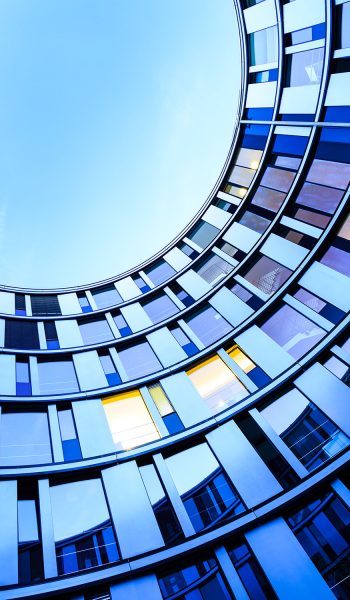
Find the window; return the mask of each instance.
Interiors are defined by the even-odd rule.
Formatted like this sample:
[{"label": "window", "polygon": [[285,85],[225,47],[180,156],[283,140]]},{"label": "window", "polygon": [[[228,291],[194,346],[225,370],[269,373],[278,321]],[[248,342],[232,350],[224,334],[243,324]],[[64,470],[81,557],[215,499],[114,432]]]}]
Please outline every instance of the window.
[{"label": "window", "polygon": [[307,318],[289,306],[286,305],[281,308],[262,325],[261,329],[279,345],[297,360],[317,344],[325,336],[325,331]]},{"label": "window", "polygon": [[24,357],[23,358],[18,356],[16,359],[16,396],[28,396],[32,394],[31,384],[30,377],[30,372],[28,359]]},{"label": "window", "polygon": [[38,412],[23,412],[23,410],[18,412],[8,412],[3,408],[0,425],[0,458],[2,466],[33,465],[51,463],[52,459],[50,438],[47,414],[46,411]]},{"label": "window", "polygon": [[83,313],[87,313],[92,311],[92,308],[89,302],[85,293],[83,292],[81,292],[77,294],[78,300]]},{"label": "window", "polygon": [[104,286],[96,289],[92,291],[92,295],[96,304],[98,309],[102,309],[122,302],[122,298],[117,291],[114,285],[110,285]]},{"label": "window", "polygon": [[195,301],[178,283],[177,281],[171,283],[169,287],[171,290],[184,305],[186,307],[192,305]]},{"label": "window", "polygon": [[292,390],[262,410],[262,414],[276,432],[309,472],[318,467],[341,451],[349,444],[349,438],[341,431],[311,402],[297,390]]},{"label": "window", "polygon": [[319,298],[307,290],[300,288],[292,295],[297,299],[304,304],[316,312],[330,321],[336,323],[340,321],[343,317],[345,313],[341,310],[327,302]]},{"label": "window", "polygon": [[24,585],[39,582],[44,578],[43,560],[40,536],[40,529],[38,521],[38,501],[37,484],[25,483],[19,479],[18,484],[17,519],[18,521],[18,581],[20,585]]},{"label": "window", "polygon": [[179,311],[178,307],[174,304],[166,294],[162,294],[154,298],[148,302],[142,305],[145,311],[151,320],[154,324],[162,321],[168,318],[173,315]]},{"label": "window", "polygon": [[19,320],[5,319],[5,348],[24,349],[38,349],[40,348],[37,324],[36,322],[24,320]]},{"label": "window", "polygon": [[209,245],[219,233],[219,229],[210,224],[205,221],[201,220],[194,228],[189,234],[188,237],[190,239],[201,248],[203,249]]},{"label": "window", "polygon": [[45,321],[44,323],[44,327],[47,346],[48,349],[55,349],[60,348],[57,334],[56,325],[54,321]]},{"label": "window", "polygon": [[207,307],[196,313],[187,319],[187,323],[194,333],[205,346],[207,346],[216,341],[233,329],[220,314],[211,307]]},{"label": "window", "polygon": [[318,48],[286,55],[287,71],[287,75],[286,86],[300,86],[314,84],[319,84],[321,80],[323,66],[324,52],[324,48]]},{"label": "window", "polygon": [[193,260],[194,259],[200,254],[194,249],[184,242],[182,242],[179,247],[180,250],[190,258]]},{"label": "window", "polygon": [[329,186],[343,190],[346,189],[350,181],[350,165],[344,163],[325,160],[318,159],[314,159],[310,169],[306,178],[308,182]]},{"label": "window", "polygon": [[146,293],[147,292],[151,289],[148,284],[145,283],[145,282],[140,275],[137,275],[133,277],[133,279],[135,283],[142,293]]},{"label": "window", "polygon": [[104,564],[119,561],[119,554],[115,536],[108,511],[107,505],[100,479],[90,479],[76,482],[51,486],[50,491],[52,514],[58,573],[60,575],[81,571]]},{"label": "window", "polygon": [[108,350],[100,351],[99,354],[100,361],[108,383],[110,386],[117,385],[121,383],[121,379],[117,370],[113,362],[110,354]]},{"label": "window", "polygon": [[147,375],[160,370],[162,366],[150,346],[148,342],[145,341],[134,345],[119,351],[118,354],[128,378],[132,380],[133,379]]},{"label": "window", "polygon": [[165,460],[172,478],[196,532],[216,523],[223,518],[235,516],[245,510],[242,502],[207,444],[203,443],[173,455]]},{"label": "window", "polygon": [[160,415],[170,434],[175,434],[184,429],[183,424],[174,409],[168,397],[165,392],[160,383],[156,383],[149,386],[148,390],[158,410]]},{"label": "window", "polygon": [[323,257],[320,262],[333,269],[349,277],[350,277],[350,265],[349,254],[345,251],[334,246],[331,246],[327,251]]},{"label": "window", "polygon": [[169,265],[166,261],[162,260],[156,262],[152,267],[145,269],[145,273],[155,286],[158,286],[171,277],[176,273],[175,269]]},{"label": "window", "polygon": [[339,5],[335,7],[336,11],[335,15],[336,27],[336,48],[340,49],[343,48],[350,48],[350,5],[348,1],[343,4]]},{"label": "window", "polygon": [[183,331],[180,326],[177,325],[170,328],[171,333],[187,355],[188,357],[192,356],[198,352],[198,348]]},{"label": "window", "polygon": [[122,314],[118,312],[117,314],[113,314],[113,318],[116,325],[122,337],[128,336],[132,333],[131,329]]},{"label": "window", "polygon": [[213,286],[215,285],[228,274],[233,270],[233,266],[218,256],[213,253],[209,258],[206,259],[196,268],[196,272],[208,283]]},{"label": "window", "polygon": [[53,295],[32,295],[31,300],[32,312],[33,316],[37,316],[41,315],[45,316],[56,315],[61,315],[61,311],[58,300],[57,296]]},{"label": "window", "polygon": [[182,540],[184,536],[171,503],[168,498],[161,483],[155,468],[151,463],[140,467],[140,473],[150,501],[160,530],[164,540],[165,544],[172,544]]},{"label": "window", "polygon": [[15,293],[15,314],[18,315],[25,316],[26,314],[25,295],[19,293]]},{"label": "window", "polygon": [[227,350],[227,353],[234,361],[245,374],[259,387],[263,386],[270,382],[270,378],[261,368],[251,361],[251,359],[240,350],[237,346],[233,346],[232,348]]},{"label": "window", "polygon": [[271,166],[266,168],[264,175],[261,181],[262,185],[275,190],[282,192],[288,192],[290,188],[295,177],[295,173],[289,170],[272,167]]},{"label": "window", "polygon": [[285,282],[293,272],[291,270],[271,259],[265,256],[261,256],[259,260],[244,274],[244,278],[263,292],[268,295],[275,293]]},{"label": "window", "polygon": [[325,493],[321,498],[314,501],[295,512],[289,517],[288,522],[301,545],[309,556],[337,598],[341,600],[349,597],[350,591],[348,566],[350,557],[349,536],[350,511],[341,500],[332,493]]},{"label": "window", "polygon": [[232,597],[228,590],[214,558],[209,559],[185,566],[181,569],[175,572],[170,572],[159,577],[158,581],[162,595],[165,600],[169,598],[182,600],[193,598],[193,600],[197,599],[210,600],[230,600]]},{"label": "window", "polygon": [[79,321],[79,328],[83,341],[85,345],[97,344],[114,339],[114,336],[105,318],[90,320]]},{"label": "window", "polygon": [[70,393],[79,391],[79,387],[77,381],[75,372],[72,360],[63,358],[63,359],[51,361],[43,359],[38,359],[38,369],[40,394],[46,395]]},{"label": "window", "polygon": [[242,216],[239,222],[243,225],[259,233],[264,233],[267,228],[270,224],[270,220],[267,219],[255,213],[250,211],[246,211]]},{"label": "window", "polygon": [[270,210],[275,213],[279,210],[285,198],[285,194],[281,192],[261,186],[260,186],[253,197],[252,204]]},{"label": "window", "polygon": [[66,408],[57,410],[60,431],[63,453],[65,461],[80,460],[82,456],[74,420],[72,408]]},{"label": "window", "polygon": [[322,211],[328,214],[333,214],[341,201],[343,194],[341,190],[336,189],[306,182],[303,186],[296,199],[296,204],[300,204],[316,210]]},{"label": "window", "polygon": [[235,404],[248,395],[247,390],[235,375],[217,355],[201,363],[197,366],[186,372],[198,392],[205,402],[212,413],[215,414]]},{"label": "window", "polygon": [[228,552],[236,571],[242,582],[250,598],[260,600],[273,600],[277,598],[268,580],[258,562],[246,542],[242,539],[240,542],[236,542],[232,548],[231,544],[228,548]]},{"label": "window", "polygon": [[273,63],[278,60],[278,37],[277,26],[274,26],[249,34],[249,52],[250,64],[251,66],[263,64]]},{"label": "window", "polygon": [[138,390],[134,390],[106,398],[102,402],[115,445],[117,450],[127,450],[154,440],[160,437],[141,395]]}]

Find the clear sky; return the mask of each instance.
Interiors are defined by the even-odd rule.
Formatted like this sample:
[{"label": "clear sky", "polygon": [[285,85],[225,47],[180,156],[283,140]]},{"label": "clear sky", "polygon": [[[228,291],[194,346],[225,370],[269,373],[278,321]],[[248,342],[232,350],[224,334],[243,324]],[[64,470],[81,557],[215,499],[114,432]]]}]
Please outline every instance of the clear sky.
[{"label": "clear sky", "polygon": [[0,284],[35,287],[48,287],[84,284],[112,276],[134,266],[162,248],[187,224],[203,203],[215,182],[228,152],[234,127],[240,78],[238,40],[232,0],[45,0],[0,0]]}]

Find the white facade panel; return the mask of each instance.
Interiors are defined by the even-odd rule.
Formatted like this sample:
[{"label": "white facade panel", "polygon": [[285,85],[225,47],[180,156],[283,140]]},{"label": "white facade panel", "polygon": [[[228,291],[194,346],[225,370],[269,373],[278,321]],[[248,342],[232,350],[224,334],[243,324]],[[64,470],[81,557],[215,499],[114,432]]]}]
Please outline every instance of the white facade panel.
[{"label": "white facade panel", "polygon": [[163,256],[168,264],[173,267],[176,271],[180,271],[193,261],[183,252],[179,248],[175,247]]},{"label": "white facade panel", "polygon": [[13,293],[2,291],[0,291],[0,313],[15,315],[15,296]]},{"label": "white facade panel", "polygon": [[76,293],[69,293],[63,294],[58,295],[58,300],[60,307],[62,315],[68,315],[81,314],[82,310]]},{"label": "white facade panel", "polygon": [[267,239],[261,248],[261,252],[272,259],[273,259],[294,271],[302,261],[308,253],[307,249],[277,235],[272,233]]},{"label": "white facade panel", "polygon": [[305,0],[294,0],[294,1],[284,5],[283,7],[284,25],[284,32],[286,33],[308,27],[325,21],[325,0],[308,0],[306,3]]},{"label": "white facade panel", "polygon": [[191,269],[185,273],[178,278],[178,282],[188,294],[192,296],[196,301],[212,289],[209,283],[203,280],[201,276]]},{"label": "white facade panel", "polygon": [[137,332],[152,326],[153,323],[139,302],[134,303],[129,305],[121,308],[120,310],[130,327],[133,332]]},{"label": "white facade panel", "polygon": [[202,217],[203,220],[218,228],[219,229],[223,228],[231,216],[231,214],[215,206],[211,205]]},{"label": "white facade panel", "polygon": [[80,388],[82,390],[98,389],[107,385],[107,381],[98,356],[97,352],[93,350],[93,351],[79,353],[77,354],[73,354],[73,360]]},{"label": "white facade panel", "polygon": [[186,373],[181,372],[165,378],[161,380],[161,384],[169,398],[185,427],[189,427],[198,423],[212,416],[209,410],[193,385]]},{"label": "white facade panel", "polygon": [[209,300],[209,304],[211,304],[231,325],[236,326],[240,324],[255,311],[225,287],[223,287]]},{"label": "white facade panel", "polygon": [[277,82],[266,82],[262,83],[254,83],[248,85],[247,93],[246,108],[252,108],[257,107],[261,108],[268,107],[273,107],[275,102],[275,96],[276,92]]},{"label": "white facade panel", "polygon": [[115,452],[115,447],[102,403],[99,399],[87,399],[85,400],[72,402],[72,408],[73,412],[80,445],[83,458],[88,458]]},{"label": "white facade panel", "polygon": [[290,366],[294,364],[293,358],[257,326],[254,325],[246,331],[238,336],[235,341],[248,355],[255,362],[272,378],[276,377]]},{"label": "white facade panel", "polygon": [[302,277],[300,281],[300,285],[316,295],[346,312],[350,309],[350,279],[346,276],[332,269],[326,265],[316,262],[314,262]]},{"label": "white facade panel", "polygon": [[248,8],[243,11],[244,15],[245,22],[246,28],[248,34],[259,30],[267,28],[276,24],[277,20],[276,16],[276,12],[274,0],[265,0],[265,3],[260,3],[254,6]]},{"label": "white facade panel", "polygon": [[147,335],[146,337],[164,367],[170,366],[187,358],[187,355],[167,328],[163,327]]},{"label": "white facade panel", "polygon": [[350,72],[346,72],[344,73],[335,73],[331,75],[328,87],[325,103],[326,106],[350,106],[350,97],[348,91],[350,88]]},{"label": "white facade panel", "polygon": [[84,344],[76,319],[71,319],[69,320],[56,320],[56,327],[57,335],[61,349],[62,348],[82,347]]},{"label": "white facade panel", "polygon": [[164,546],[164,542],[138,468],[134,460],[129,462],[117,465],[102,471],[102,476],[108,499],[109,506],[117,534],[122,557],[127,558]]},{"label": "white facade panel", "polygon": [[0,354],[0,394],[5,395],[16,395],[16,375],[15,366],[16,360],[15,355],[4,354]]},{"label": "white facade panel", "polygon": [[4,586],[18,583],[18,536],[17,513],[17,481],[12,480],[10,481],[0,481],[0,575],[0,585]]},{"label": "white facade panel", "polygon": [[257,243],[261,236],[261,234],[248,228],[240,223],[235,222],[228,230],[223,237],[223,239],[231,244],[235,247],[245,252],[249,252],[253,246]]},{"label": "white facade panel", "polygon": [[132,278],[129,276],[116,282],[115,281],[115,286],[118,292],[124,301],[129,300],[138,296],[142,293]]},{"label": "white facade panel", "polygon": [[308,85],[288,87],[283,90],[280,108],[280,114],[312,114],[316,111],[319,93],[319,87],[318,83],[313,85]]}]

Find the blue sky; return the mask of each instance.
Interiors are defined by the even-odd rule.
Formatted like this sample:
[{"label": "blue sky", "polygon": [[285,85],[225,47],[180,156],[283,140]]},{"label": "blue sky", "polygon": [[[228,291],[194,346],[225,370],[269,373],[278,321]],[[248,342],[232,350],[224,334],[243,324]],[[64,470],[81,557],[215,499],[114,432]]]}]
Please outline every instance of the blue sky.
[{"label": "blue sky", "polygon": [[137,264],[159,250],[183,228],[201,206],[215,182],[228,152],[235,120],[240,76],[237,34],[232,0],[24,0],[0,0],[0,284],[35,287],[65,286],[88,283],[112,276]]}]

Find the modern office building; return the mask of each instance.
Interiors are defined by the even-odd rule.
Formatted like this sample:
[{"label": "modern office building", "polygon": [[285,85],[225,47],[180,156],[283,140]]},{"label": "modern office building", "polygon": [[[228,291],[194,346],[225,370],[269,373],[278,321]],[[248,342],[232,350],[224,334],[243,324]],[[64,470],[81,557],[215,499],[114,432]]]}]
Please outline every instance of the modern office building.
[{"label": "modern office building", "polygon": [[242,75],[239,115],[230,153],[211,195],[189,226],[163,251],[134,270],[88,287],[37,291],[2,287],[0,294],[0,600],[55,597],[64,600],[175,600],[348,599],[350,595],[349,509],[350,403],[350,341],[348,329],[350,302],[350,218],[348,213],[350,170],[350,0],[244,1],[233,5],[232,18],[238,18],[241,43]]}]

